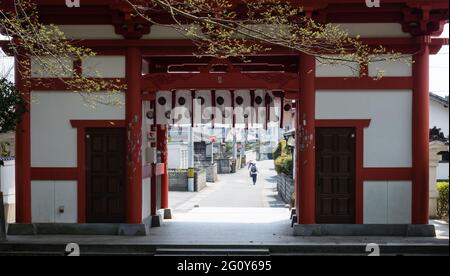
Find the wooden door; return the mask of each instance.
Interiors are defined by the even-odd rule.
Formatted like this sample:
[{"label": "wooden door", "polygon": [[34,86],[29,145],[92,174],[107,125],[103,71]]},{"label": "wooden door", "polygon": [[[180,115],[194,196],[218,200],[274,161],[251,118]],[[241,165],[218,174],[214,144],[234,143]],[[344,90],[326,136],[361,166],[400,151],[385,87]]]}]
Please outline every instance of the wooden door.
[{"label": "wooden door", "polygon": [[87,211],[86,218],[88,223],[120,223],[125,222],[125,204],[126,160],[125,129],[121,128],[91,128],[86,130],[86,191]]},{"label": "wooden door", "polygon": [[316,133],[316,217],[317,223],[342,224],[347,224],[355,223],[355,189],[356,177],[355,172],[356,168],[355,161],[356,157],[355,153],[356,149],[356,130],[353,128],[317,128]]}]

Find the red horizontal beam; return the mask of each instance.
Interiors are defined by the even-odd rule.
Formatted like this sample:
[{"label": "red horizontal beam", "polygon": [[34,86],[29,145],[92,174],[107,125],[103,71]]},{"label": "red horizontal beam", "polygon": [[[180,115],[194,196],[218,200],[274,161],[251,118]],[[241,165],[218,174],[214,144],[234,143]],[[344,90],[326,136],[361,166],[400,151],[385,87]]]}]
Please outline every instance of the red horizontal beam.
[{"label": "red horizontal beam", "polygon": [[31,168],[31,180],[57,180],[64,181],[73,180],[77,180],[78,176],[77,171],[78,173],[78,168],[57,168],[53,167],[53,168],[48,167],[46,168]]},{"label": "red horizontal beam", "polygon": [[365,128],[369,127],[370,123],[371,123],[371,119],[338,119],[334,120],[332,119],[328,120],[324,119],[326,120],[315,120],[315,126],[318,127],[350,127]]},{"label": "red horizontal beam", "polygon": [[82,128],[125,128],[126,124],[125,120],[71,120],[70,122],[72,127],[81,129]]},{"label": "red horizontal beam", "polygon": [[[173,40],[167,39],[147,40],[137,39],[118,40],[108,39],[103,40],[83,40],[74,42],[75,45],[87,47],[93,50],[100,55],[124,55],[126,47],[140,47],[144,56],[192,56],[198,49],[191,40],[181,39],[175,39]],[[388,49],[411,54],[419,50],[420,41],[412,37],[413,38],[363,38],[360,40],[369,45],[375,47],[381,45]],[[258,56],[283,55],[298,55],[298,52],[288,48],[278,46],[266,45],[272,50],[258,54]],[[442,38],[433,38],[431,41],[432,54],[437,53],[442,46],[448,44],[448,39]],[[9,41],[0,41],[0,47],[5,50],[8,54],[14,54],[9,49]]]},{"label": "red horizontal beam", "polygon": [[411,168],[364,168],[363,171],[363,180],[382,181],[386,180],[397,181],[405,181],[412,180],[412,175],[413,169]]},{"label": "red horizontal beam", "polygon": [[142,89],[145,91],[156,91],[178,89],[268,89],[275,90],[294,91],[298,90],[298,74],[294,73],[243,73],[239,72],[219,73],[212,73],[206,72],[197,74],[185,73],[164,73],[148,74],[142,78]]},{"label": "red horizontal beam", "polygon": [[413,88],[413,77],[383,77],[379,79],[375,79],[368,77],[352,77],[348,78],[342,77],[317,77],[316,80],[316,89],[321,90],[344,89],[348,90],[363,89],[385,89],[383,90],[390,89],[394,90],[409,89]]}]

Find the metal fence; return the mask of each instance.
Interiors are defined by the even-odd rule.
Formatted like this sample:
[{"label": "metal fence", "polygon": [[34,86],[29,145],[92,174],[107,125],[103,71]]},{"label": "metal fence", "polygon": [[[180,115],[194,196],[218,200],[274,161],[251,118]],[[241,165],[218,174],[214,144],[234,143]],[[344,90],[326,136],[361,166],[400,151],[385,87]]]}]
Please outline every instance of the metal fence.
[{"label": "metal fence", "polygon": [[292,178],[282,173],[278,175],[277,184],[277,189],[278,193],[283,201],[288,204],[290,204],[291,203],[292,195],[294,191],[294,182]]}]

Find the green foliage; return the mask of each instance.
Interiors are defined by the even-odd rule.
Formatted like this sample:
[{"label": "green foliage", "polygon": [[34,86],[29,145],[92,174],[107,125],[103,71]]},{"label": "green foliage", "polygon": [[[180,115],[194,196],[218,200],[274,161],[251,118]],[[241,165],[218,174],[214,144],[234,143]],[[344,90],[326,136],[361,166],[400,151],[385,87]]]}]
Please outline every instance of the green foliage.
[{"label": "green foliage", "polygon": [[277,159],[281,156],[283,145],[283,141],[285,145],[285,140],[284,142],[283,140],[279,142],[277,147],[273,153],[273,157],[275,161]]},{"label": "green foliage", "polygon": [[225,153],[228,155],[232,154],[233,145],[232,142],[226,142],[225,147]]},{"label": "green foliage", "polygon": [[439,196],[438,195],[437,213],[440,218],[444,218],[448,219],[449,207],[449,183],[447,182],[438,182],[437,185],[437,189]]},{"label": "green foliage", "polygon": [[11,156],[11,152],[10,147],[11,146],[9,142],[0,142],[0,157],[7,157]]},{"label": "green foliage", "polygon": [[285,140],[281,140],[273,154],[275,165],[275,169],[279,174],[282,173],[287,174],[285,175],[293,176],[293,158],[291,153],[287,145]]},{"label": "green foliage", "polygon": [[246,143],[245,145],[245,149],[246,151],[254,149],[254,144],[252,143]]},{"label": "green foliage", "polygon": [[276,159],[281,156],[284,155],[290,155],[291,153],[289,149],[285,140],[281,140],[278,144],[278,145],[273,154],[274,159]]},{"label": "green foliage", "polygon": [[26,111],[26,103],[23,99],[13,83],[4,78],[0,78],[0,133],[4,133],[14,131],[18,122],[20,122],[22,116]]}]

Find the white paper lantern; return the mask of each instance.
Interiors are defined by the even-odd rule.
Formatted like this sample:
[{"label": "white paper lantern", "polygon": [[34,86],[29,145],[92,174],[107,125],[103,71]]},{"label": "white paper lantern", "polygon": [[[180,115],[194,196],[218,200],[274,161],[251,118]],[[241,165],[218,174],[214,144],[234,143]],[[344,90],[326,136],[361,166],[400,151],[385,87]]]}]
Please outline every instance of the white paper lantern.
[{"label": "white paper lantern", "polygon": [[282,114],[281,116],[282,108],[282,98],[278,96],[274,96],[273,94],[269,93],[271,98],[272,99],[270,104],[269,105],[269,112],[268,121],[269,127],[276,127],[281,128],[282,123],[281,120]]},{"label": "white paper lantern", "polygon": [[195,91],[195,96],[193,104],[194,126],[198,126],[211,125],[212,121],[211,110],[212,102],[211,91],[209,90],[197,90],[199,91]]},{"label": "white paper lantern", "polygon": [[217,90],[214,92],[215,96],[215,107],[212,107],[212,110],[214,110],[214,123],[215,127],[232,127],[233,121],[233,116],[232,99],[231,92],[227,90]]},{"label": "white paper lantern", "polygon": [[155,105],[156,113],[156,122],[157,124],[168,125],[172,123],[171,119],[172,105],[172,92],[168,91],[161,91],[156,93]]},{"label": "white paper lantern", "polygon": [[283,121],[282,128],[285,130],[290,130],[294,128],[295,116],[294,102],[291,100],[289,100],[285,99],[283,105]]},{"label": "white paper lantern", "polygon": [[172,111],[172,118],[174,121],[174,126],[181,127],[187,127],[192,125],[192,119],[191,121],[192,113],[192,92],[188,90],[178,90],[176,92],[175,105]]},{"label": "white paper lantern", "polygon": [[236,128],[244,128],[251,127],[255,122],[255,113],[252,107],[252,100],[251,91],[247,90],[236,90],[234,93],[234,103],[235,125]]}]

